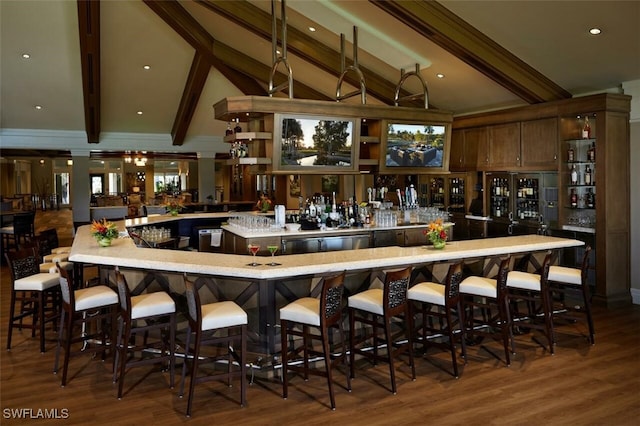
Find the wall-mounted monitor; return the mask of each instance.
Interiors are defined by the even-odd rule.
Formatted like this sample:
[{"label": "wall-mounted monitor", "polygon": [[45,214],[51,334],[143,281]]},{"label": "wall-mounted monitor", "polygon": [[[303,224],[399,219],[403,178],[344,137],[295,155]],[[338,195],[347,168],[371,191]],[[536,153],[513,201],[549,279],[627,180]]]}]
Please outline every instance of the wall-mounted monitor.
[{"label": "wall-mounted monitor", "polygon": [[304,115],[274,114],[274,150],[273,167],[274,171],[285,171],[299,173],[312,173],[316,174],[329,173],[352,172],[357,170],[358,139],[360,122],[351,118],[310,116]]},{"label": "wall-mounted monitor", "polygon": [[383,147],[380,165],[381,170],[391,172],[431,173],[448,171],[451,130],[449,123],[442,124],[424,123],[419,124],[387,121],[382,137]]}]

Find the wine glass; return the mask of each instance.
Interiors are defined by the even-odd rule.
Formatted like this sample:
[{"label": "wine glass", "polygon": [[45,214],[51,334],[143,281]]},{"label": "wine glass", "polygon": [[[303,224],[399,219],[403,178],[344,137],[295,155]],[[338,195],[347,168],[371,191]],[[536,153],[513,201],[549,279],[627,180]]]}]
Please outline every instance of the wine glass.
[{"label": "wine glass", "polygon": [[280,263],[276,263],[274,260],[275,255],[276,251],[277,253],[278,247],[277,245],[268,245],[267,248],[269,252],[270,252],[272,257],[272,261],[266,265],[272,266],[276,266],[281,265]]},{"label": "wine glass", "polygon": [[258,266],[262,264],[256,262],[255,259],[256,254],[257,254],[260,249],[260,245],[254,244],[249,244],[248,247],[248,249],[253,256],[253,262],[247,265],[248,266]]}]

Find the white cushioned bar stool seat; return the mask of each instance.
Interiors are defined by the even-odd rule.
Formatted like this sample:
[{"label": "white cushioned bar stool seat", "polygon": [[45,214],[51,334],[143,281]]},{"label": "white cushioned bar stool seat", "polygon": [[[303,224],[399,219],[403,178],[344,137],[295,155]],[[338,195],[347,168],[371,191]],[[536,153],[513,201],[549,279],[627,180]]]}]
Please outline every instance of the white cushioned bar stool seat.
[{"label": "white cushioned bar stool seat", "polygon": [[[186,336],[184,359],[179,396],[183,397],[188,361],[191,365],[189,391],[186,412],[186,416],[190,418],[196,383],[224,380],[231,386],[231,378],[240,378],[240,406],[246,405],[246,379],[247,368],[246,357],[247,331],[248,317],[245,311],[233,301],[221,301],[202,305],[196,285],[185,276],[184,280],[188,311],[187,315],[188,325]],[[199,365],[203,363],[211,363],[223,358],[227,363],[227,370],[198,376]],[[217,348],[216,354],[208,356],[201,354],[201,346],[213,346]],[[237,352],[237,343],[240,347],[240,356]],[[191,341],[194,334],[196,339]],[[205,354],[212,353],[206,350]]]},{"label": "white cushioned bar stool seat", "polygon": [[[35,337],[36,330],[40,331],[40,351],[45,352],[45,327],[47,323],[56,321],[59,314],[58,298],[60,289],[58,275],[45,272],[39,272],[39,257],[35,245],[14,251],[6,252],[5,256],[11,272],[11,295],[9,319],[7,338],[7,350],[11,350],[11,342],[14,327],[20,329],[24,328],[31,329],[31,337]],[[26,318],[31,318],[31,323],[23,322]]]},{"label": "white cushioned bar stool seat", "polygon": [[248,318],[246,312],[234,302],[228,301],[219,302],[202,305],[202,330],[210,330],[220,328],[244,325],[248,324]]},{"label": "white cushioned bar stool seat", "polygon": [[[534,272],[528,272],[516,270],[508,272],[506,284],[508,301],[511,307],[512,327],[521,321],[525,322],[524,328],[531,329],[537,329],[543,332],[547,340],[550,354],[554,355],[554,333],[553,329],[551,295],[549,290],[548,279],[552,253],[548,252],[545,256],[542,265]],[[520,261],[521,266],[531,264],[535,259],[534,253],[528,253]],[[526,314],[520,314],[521,305],[526,305]],[[512,352],[515,352],[515,339],[512,338]],[[534,336],[533,340],[545,347]],[[543,323],[538,323],[541,316]]]},{"label": "white cushioned bar stool seat", "polygon": [[[118,399],[122,399],[123,393],[125,376],[128,368],[159,363],[168,363],[170,388],[174,388],[175,374],[175,352],[176,310],[175,302],[167,292],[161,291],[132,295],[124,275],[116,267],[115,278],[118,290],[119,308],[120,313],[113,380],[118,382]],[[160,334],[159,339],[150,338],[151,332],[157,330]],[[142,340],[137,336],[143,334]]]},{"label": "white cushioned bar stool seat", "polygon": [[[103,361],[106,356],[106,352],[115,336],[115,329],[118,299],[117,293],[108,286],[100,285],[74,290],[73,286],[72,271],[65,270],[59,263],[56,272],[59,276],[59,280],[62,296],[62,309],[60,321],[59,332],[53,371],[57,375],[59,362],[60,350],[64,347],[63,371],[61,382],[62,387],[66,386],[69,361],[71,357],[91,353],[101,352]],[[81,350],[73,352],[71,346],[75,343],[82,343]],[[88,327],[89,323],[95,324],[95,329]]]},{"label": "white cushioned bar stool seat", "polygon": [[[416,342],[421,342],[423,346],[423,354],[426,354],[428,348],[432,346],[450,351],[454,378],[459,376],[456,342],[457,338],[456,333],[460,333],[460,341],[462,352],[462,357],[466,359],[466,350],[463,324],[464,320],[464,314],[460,304],[459,287],[462,280],[462,262],[457,262],[449,266],[447,275],[443,284],[432,282],[421,282],[408,289],[408,295],[411,319],[414,319],[419,313],[421,321],[418,321],[416,328],[411,330],[413,335],[412,340]],[[434,335],[447,336],[446,340],[439,342],[430,337]],[[434,326],[431,318],[438,318],[439,327]],[[458,332],[455,328],[454,314],[457,318]],[[414,305],[420,305],[417,309]]]},{"label": "white cushioned bar stool seat", "polygon": [[48,262],[39,264],[39,269],[41,273],[53,273],[57,275],[58,273],[57,267],[56,263],[57,263],[64,269],[68,271],[72,271],[75,265],[71,262],[61,261],[62,262]]},{"label": "white cushioned bar stool seat", "polygon": [[[408,353],[412,380],[416,379],[412,339],[412,318],[410,313],[407,292],[413,268],[409,267],[398,270],[386,271],[383,289],[372,288],[348,297],[349,322],[350,370],[351,378],[355,378],[355,356],[359,355],[374,363],[381,361],[389,364],[389,370],[391,382],[391,393],[396,394],[397,390],[395,372],[395,358],[404,352]],[[401,326],[406,339],[398,340],[400,333],[392,332],[392,324]],[[378,354],[378,347],[381,342],[386,348],[386,356]],[[361,336],[356,336],[356,322],[363,324]],[[384,337],[377,336],[380,329],[384,331]],[[400,321],[391,320],[394,318],[402,319]]]},{"label": "white cushioned bar stool seat", "polygon": [[[465,334],[468,339],[474,336],[484,337],[488,335],[496,339],[501,338],[505,355],[505,364],[510,367],[510,358],[509,342],[512,337],[511,324],[511,318],[507,298],[507,290],[506,285],[511,257],[509,256],[503,259],[490,257],[484,260],[482,276],[473,275],[466,278],[460,283],[460,293],[462,305],[465,312]],[[496,358],[501,359],[489,347],[484,344],[480,346]],[[495,270],[498,265],[497,275],[493,278]]]},{"label": "white cushioned bar stool seat", "polygon": [[[552,301],[556,301],[560,304],[559,309],[553,309],[553,317],[559,319],[563,318],[569,320],[571,325],[578,320],[586,320],[588,331],[588,339],[591,344],[595,344],[595,334],[593,320],[591,310],[591,300],[589,286],[587,279],[587,274],[589,269],[591,250],[591,246],[586,246],[583,257],[581,268],[574,268],[554,265],[550,266],[548,280],[550,289],[553,296]],[[567,303],[566,298],[571,290],[574,297],[579,292],[582,297],[582,301],[575,304]]]},{"label": "white cushioned bar stool seat", "polygon": [[[282,357],[283,398],[287,399],[288,395],[289,371],[300,373],[307,381],[309,374],[325,377],[328,385],[331,409],[335,410],[335,399],[333,385],[333,369],[346,361],[345,335],[343,325],[343,299],[345,272],[334,276],[322,277],[317,285],[321,287],[320,297],[302,297],[289,303],[280,310]],[[316,356],[323,357],[324,368],[310,368],[310,358]],[[336,329],[339,333],[338,348],[332,350],[331,343],[331,329]],[[322,352],[313,348],[312,340],[318,340],[322,342]],[[351,391],[350,374],[347,370],[347,390]],[[297,365],[297,362],[289,363],[294,356],[298,362],[302,355],[302,365]],[[312,332],[310,327],[317,328],[320,332]],[[298,341],[290,338],[296,336]]]},{"label": "white cushioned bar stool seat", "polygon": [[46,255],[45,254],[42,258],[42,262],[45,263],[56,263],[67,262],[69,258],[69,253],[53,253]]},{"label": "white cushioned bar stool seat", "polygon": [[54,254],[70,253],[72,248],[71,246],[67,246],[63,247],[56,247],[51,249],[51,253]]}]

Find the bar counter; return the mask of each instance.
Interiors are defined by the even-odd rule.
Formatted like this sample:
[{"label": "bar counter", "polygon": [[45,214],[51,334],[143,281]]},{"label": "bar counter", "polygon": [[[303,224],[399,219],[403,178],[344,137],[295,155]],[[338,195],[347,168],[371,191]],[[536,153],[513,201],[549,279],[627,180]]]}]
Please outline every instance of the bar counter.
[{"label": "bar counter", "polygon": [[[273,267],[264,265],[257,267],[246,266],[252,260],[250,255],[240,255],[186,251],[160,250],[136,247],[129,237],[115,239],[110,247],[100,247],[89,233],[90,225],[79,227],[74,241],[69,259],[73,262],[77,262],[184,273],[265,280],[302,275],[317,274],[355,270],[401,267],[407,265],[510,254],[559,249],[584,245],[581,241],[570,239],[537,235],[516,236],[448,242],[444,250],[435,250],[431,246],[401,247],[394,246],[346,251],[313,253],[301,255],[285,255],[277,256],[277,260],[281,265]],[[122,232],[126,232],[125,226],[141,226],[161,223],[174,220],[180,220],[181,216],[175,217],[150,217],[148,221],[129,220],[116,222]],[[185,216],[214,216],[222,213],[183,215]]]},{"label": "bar counter", "polygon": [[[396,246],[275,256],[278,266],[268,266],[271,258],[258,256],[256,260],[263,265],[253,267],[249,265],[253,256],[203,252],[138,248],[130,237],[116,238],[110,247],[100,247],[90,233],[90,226],[86,225],[79,228],[73,243],[69,259],[74,262],[99,265],[102,282],[112,281],[112,270],[117,266],[125,275],[133,294],[160,289],[170,292],[180,305],[184,296],[183,273],[198,283],[203,304],[219,300],[233,300],[249,314],[250,348],[262,360],[274,360],[279,351],[278,310],[287,303],[312,293],[319,280],[319,276],[346,271],[345,294],[350,295],[379,284],[384,270],[410,265],[414,267],[413,284],[427,276],[434,270],[459,259],[474,260],[510,254],[514,255],[581,246],[583,242],[578,240],[537,235],[532,235],[448,242],[444,249],[437,250],[430,246],[400,247]],[[193,215],[182,215],[177,217],[163,216],[117,222],[122,234],[126,235],[126,226],[140,226],[158,224],[190,217]],[[205,213],[199,215],[214,215],[217,213]]]}]

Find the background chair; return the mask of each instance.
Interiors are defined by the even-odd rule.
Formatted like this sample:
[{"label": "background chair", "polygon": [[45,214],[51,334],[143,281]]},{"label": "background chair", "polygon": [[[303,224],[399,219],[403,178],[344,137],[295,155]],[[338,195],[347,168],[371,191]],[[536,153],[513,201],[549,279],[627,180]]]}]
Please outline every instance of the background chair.
[{"label": "background chair", "polygon": [[[161,291],[132,296],[125,278],[121,271],[115,270],[115,278],[117,285],[120,310],[116,355],[113,380],[118,382],[118,399],[122,399],[125,374],[128,367],[132,367],[167,362],[170,375],[170,387],[174,388],[175,372],[175,345],[176,311],[175,303],[168,293]],[[160,339],[154,343],[149,343],[148,336],[151,331],[160,331]],[[141,344],[135,343],[139,333],[145,334]],[[158,353],[149,353],[151,349],[159,349]],[[140,352],[140,358],[135,357],[136,352]]]},{"label": "background chair", "polygon": [[[423,353],[426,353],[428,347],[433,346],[443,348],[450,351],[452,360],[453,372],[454,377],[459,377],[457,357],[456,336],[455,326],[458,324],[462,351],[462,355],[466,363],[466,352],[464,326],[464,313],[460,302],[459,287],[462,277],[462,262],[450,265],[444,284],[432,282],[424,282],[416,284],[408,290],[408,294],[410,314],[413,319],[414,309],[413,303],[418,303],[420,307],[421,320],[417,328],[412,330],[415,340],[423,344]],[[433,318],[437,319],[438,327],[433,326]],[[444,341],[436,341],[435,337],[444,337]],[[457,323],[453,321],[454,314],[457,318]]]},{"label": "background chair", "polygon": [[[240,377],[241,401],[241,406],[246,406],[246,357],[247,327],[248,320],[246,312],[234,302],[230,301],[213,302],[202,306],[195,284],[184,276],[188,309],[188,325],[185,349],[185,361],[183,365],[180,392],[180,397],[184,396],[184,386],[187,368],[187,362],[191,360],[190,380],[186,416],[191,416],[195,385],[200,383],[225,379],[230,387],[232,378]],[[198,371],[200,364],[207,362],[214,362],[224,358],[227,365],[226,371],[198,377]],[[217,347],[222,353],[203,356],[202,347],[207,345]],[[237,354],[235,344],[240,344],[240,355]],[[192,335],[195,336],[192,347]],[[239,366],[234,368],[234,361]]]},{"label": "background chair", "polygon": [[[326,377],[329,390],[331,409],[335,410],[335,399],[333,385],[332,369],[336,367],[338,363],[346,361],[345,340],[342,313],[342,298],[344,287],[345,272],[336,276],[323,278],[320,298],[310,297],[304,297],[292,302],[280,309],[282,358],[283,399],[288,398],[288,371],[294,371],[303,374],[306,381],[310,374]],[[340,332],[340,354],[334,357],[331,350],[330,335],[332,327]],[[322,356],[324,361],[325,369],[309,369],[310,356]],[[302,345],[289,353],[289,340],[291,336],[302,338]],[[303,365],[289,365],[289,355],[297,356],[302,350],[303,356]],[[322,344],[322,351],[313,350],[312,340],[320,340]],[[350,374],[347,370],[347,390],[351,391]],[[312,327],[319,329],[319,334],[310,332]],[[301,330],[296,328],[296,325],[300,326]]]},{"label": "background chair", "polygon": [[[595,344],[595,336],[593,320],[591,312],[591,300],[587,278],[590,261],[591,247],[586,246],[580,269],[553,265],[549,267],[549,274],[548,278],[551,295],[551,300],[559,300],[560,305],[559,309],[553,309],[553,318],[559,318],[571,321],[582,320],[587,322],[589,336],[588,339],[591,344]],[[582,298],[581,305],[572,306],[568,304],[566,298],[577,291]]]},{"label": "background chair", "polygon": [[29,211],[27,212],[20,212],[13,215],[13,225],[0,228],[0,233],[2,236],[2,248],[5,253],[12,249],[17,249],[20,244],[25,243],[31,240],[35,237],[35,227],[34,223],[35,219],[35,211]]},{"label": "background chair", "polygon": [[[7,350],[11,349],[12,332],[14,328],[28,328],[32,330],[32,337],[35,337],[36,328],[40,330],[40,351],[45,353],[45,329],[46,323],[52,322],[54,326],[58,317],[57,294],[59,290],[58,274],[44,273],[39,272],[39,258],[34,247],[4,253],[10,269],[12,282],[9,321],[7,336]],[[31,317],[31,324],[24,324],[22,319]]]},{"label": "background chair", "polygon": [[[391,390],[395,395],[397,391],[395,372],[395,357],[406,351],[408,352],[412,375],[412,380],[415,380],[415,367],[411,332],[412,326],[412,321],[407,300],[407,289],[411,278],[412,266],[399,270],[386,272],[384,285],[383,289],[369,289],[351,296],[348,299],[350,331],[350,367],[351,377],[355,378],[355,354],[360,355],[374,362],[381,361],[389,363],[391,383]],[[391,322],[393,317],[402,317],[402,326],[403,330],[395,335],[392,332]],[[356,321],[364,325],[362,336],[356,342]],[[378,354],[378,347],[379,341],[386,345],[387,357]],[[368,350],[363,344],[372,339],[373,350]],[[397,335],[402,333],[407,340],[403,342],[397,341]],[[384,333],[384,338],[380,339],[377,334],[380,327]],[[367,332],[367,326],[371,327],[371,337]]]},{"label": "background chair", "polygon": [[[100,285],[74,290],[70,273],[58,263],[57,268],[62,298],[62,308],[60,318],[59,334],[55,357],[53,373],[57,375],[59,363],[60,349],[64,348],[63,372],[61,382],[62,387],[66,386],[68,369],[70,357],[88,353],[102,352],[102,360],[104,361],[107,348],[109,347],[107,336],[113,341],[115,337],[115,326],[117,319],[118,296],[116,292],[107,286]],[[86,332],[88,323],[96,324],[96,330],[92,333]],[[76,343],[82,343],[81,349],[73,353],[71,346]],[[77,325],[81,326],[81,332],[74,337],[75,329]],[[112,332],[107,332],[107,323],[107,319]]]}]

